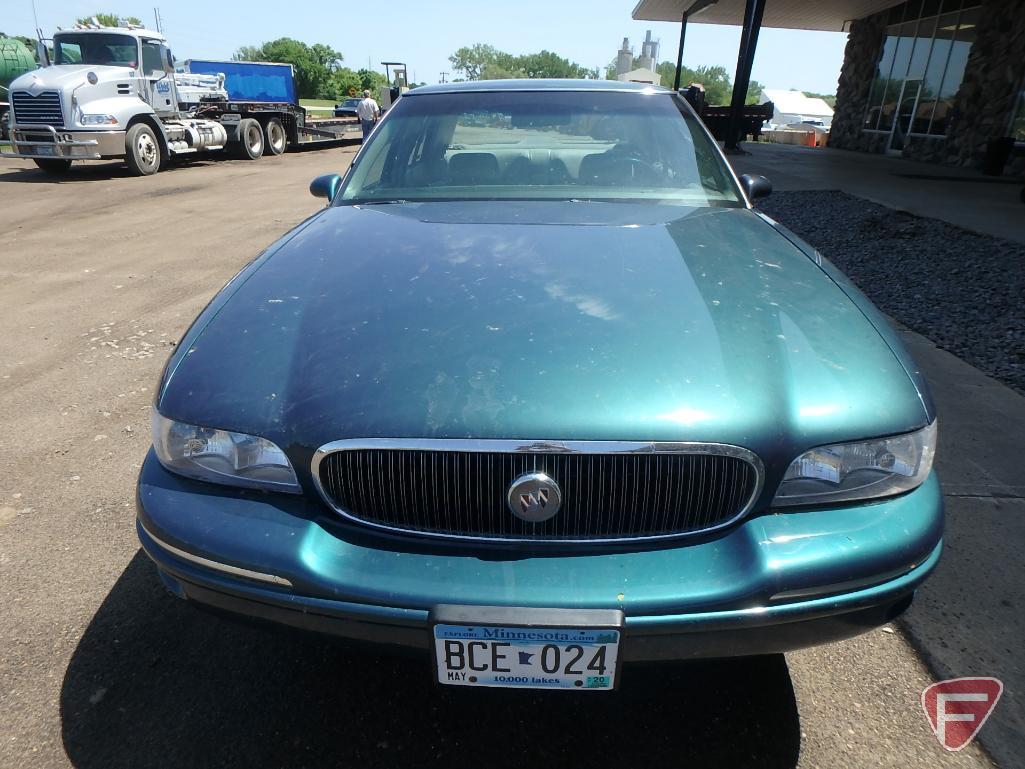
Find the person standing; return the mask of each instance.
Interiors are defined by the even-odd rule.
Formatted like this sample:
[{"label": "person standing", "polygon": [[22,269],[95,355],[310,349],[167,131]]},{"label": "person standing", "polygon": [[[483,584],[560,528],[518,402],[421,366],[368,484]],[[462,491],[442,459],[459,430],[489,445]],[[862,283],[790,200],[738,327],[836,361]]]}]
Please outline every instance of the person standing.
[{"label": "person standing", "polygon": [[357,115],[361,123],[363,140],[366,140],[373,128],[381,113],[379,105],[371,96],[370,90],[363,90],[364,97],[357,106]]}]

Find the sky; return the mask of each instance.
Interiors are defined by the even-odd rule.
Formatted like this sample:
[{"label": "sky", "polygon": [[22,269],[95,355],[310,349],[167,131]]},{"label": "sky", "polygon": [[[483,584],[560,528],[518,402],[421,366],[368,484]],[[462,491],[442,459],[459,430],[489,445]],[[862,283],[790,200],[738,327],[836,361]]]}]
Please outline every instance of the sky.
[{"label": "sky", "polygon": [[[204,0],[176,0],[161,7],[165,33],[176,58],[227,58],[239,47],[286,36],[310,43],[325,43],[344,54],[345,64],[357,70],[368,65],[383,72],[380,61],[406,61],[412,81],[438,83],[441,72],[452,70],[447,57],[461,46],[484,42],[515,55],[548,49],[589,68],[606,66],[614,57],[625,35],[638,55],[647,28],[661,41],[660,59],[675,61],[679,36],[679,24],[633,21],[630,15],[636,0],[514,0],[503,4],[478,0],[387,0],[380,2],[305,0],[292,6],[258,0],[251,5],[266,12],[238,12],[242,3]],[[843,33],[766,29],[761,30],[752,77],[766,87],[835,94],[847,34]],[[76,18],[101,11],[136,16],[152,27],[154,0],[34,0],[39,23],[47,37],[59,26],[72,26]],[[692,68],[701,65],[723,65],[732,75],[736,68],[740,27],[689,24],[683,63]],[[5,0],[0,30],[8,34],[34,35],[33,0]]]}]

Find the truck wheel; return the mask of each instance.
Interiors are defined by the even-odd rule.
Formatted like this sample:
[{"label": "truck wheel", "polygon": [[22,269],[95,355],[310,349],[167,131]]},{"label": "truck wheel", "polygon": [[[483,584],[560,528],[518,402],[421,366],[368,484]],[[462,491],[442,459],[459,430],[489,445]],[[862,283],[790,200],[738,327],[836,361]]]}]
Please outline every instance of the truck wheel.
[{"label": "truck wheel", "polygon": [[158,140],[152,128],[144,123],[138,123],[129,128],[126,135],[126,163],[132,174],[137,176],[150,175],[154,174],[160,170],[161,160],[161,152]]},{"label": "truck wheel", "polygon": [[0,141],[6,141],[9,137],[8,110],[0,110]]},{"label": "truck wheel", "polygon": [[33,162],[42,170],[51,174],[61,174],[66,172],[71,168],[72,161],[63,159],[34,159]]},{"label": "truck wheel", "polygon": [[256,160],[262,156],[264,148],[264,138],[263,129],[259,122],[250,118],[240,120],[238,131],[238,139],[235,150],[236,156],[242,159]]},{"label": "truck wheel", "polygon": [[287,146],[287,136],[280,120],[273,118],[268,120],[264,127],[264,131],[267,150],[274,156],[281,155],[285,150]]}]

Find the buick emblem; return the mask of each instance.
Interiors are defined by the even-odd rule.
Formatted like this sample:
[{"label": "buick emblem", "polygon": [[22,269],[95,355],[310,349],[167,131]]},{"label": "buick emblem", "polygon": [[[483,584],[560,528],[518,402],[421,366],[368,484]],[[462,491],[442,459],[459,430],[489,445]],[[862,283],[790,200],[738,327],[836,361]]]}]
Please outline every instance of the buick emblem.
[{"label": "buick emblem", "polygon": [[560,509],[562,502],[561,491],[557,483],[544,472],[534,472],[522,475],[513,481],[509,488],[507,499],[511,512],[522,520],[533,523],[543,522],[553,517]]}]

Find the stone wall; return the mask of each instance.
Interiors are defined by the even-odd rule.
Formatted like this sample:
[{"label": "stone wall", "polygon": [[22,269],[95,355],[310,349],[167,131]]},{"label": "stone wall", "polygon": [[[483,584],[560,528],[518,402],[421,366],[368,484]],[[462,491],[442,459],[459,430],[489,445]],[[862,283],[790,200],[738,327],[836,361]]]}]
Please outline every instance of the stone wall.
[{"label": "stone wall", "polygon": [[885,27],[889,11],[884,12],[852,22],[845,50],[843,67],[838,81],[836,105],[828,142],[829,147],[862,151],[882,151],[878,134],[864,133],[862,129],[870,88],[876,74],[876,67],[885,36]]},{"label": "stone wall", "polygon": [[[943,137],[907,137],[903,156],[918,160],[980,168],[990,141],[1006,135],[1010,118],[1025,72],[1025,0],[984,0],[964,79],[954,101],[947,135]],[[838,84],[837,107],[829,138],[829,147],[883,153],[889,140],[888,135],[861,131],[869,91],[884,39],[888,11],[853,22],[845,51],[845,60]],[[1004,173],[1025,174],[1025,155],[1018,150]]]},{"label": "stone wall", "polygon": [[983,5],[976,40],[970,52],[964,79],[955,99],[945,154],[940,161],[976,167],[981,165],[989,141],[1006,135],[1010,118],[1025,72],[1025,0],[987,0]]}]

